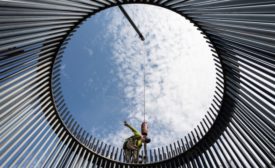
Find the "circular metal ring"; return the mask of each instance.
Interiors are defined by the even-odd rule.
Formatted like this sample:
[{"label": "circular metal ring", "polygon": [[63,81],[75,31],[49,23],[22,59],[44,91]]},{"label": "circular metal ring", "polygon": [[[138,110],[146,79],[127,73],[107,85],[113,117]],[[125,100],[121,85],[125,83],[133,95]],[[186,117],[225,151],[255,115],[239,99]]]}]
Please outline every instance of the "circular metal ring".
[{"label": "circular metal ring", "polygon": [[[1,167],[22,167],[38,166],[59,167],[92,166],[97,165],[101,167],[185,167],[272,167],[275,163],[275,148],[274,144],[275,120],[275,85],[275,55],[274,9],[275,1],[254,1],[248,0],[236,1],[232,0],[226,1],[192,1],[170,0],[142,1],[114,1],[102,0],[90,1],[86,0],[78,1],[63,0],[59,1],[46,0],[36,1],[20,0],[18,1],[0,1],[1,14],[0,35],[0,49],[1,113],[1,158],[0,163]],[[207,117],[201,123],[203,127],[199,127],[191,134],[189,142],[193,146],[186,150],[186,145],[153,151],[149,154],[151,163],[132,165],[123,162],[122,152],[115,148],[105,145],[94,139],[89,137],[74,124],[73,120],[66,111],[65,107],[58,107],[65,111],[60,115],[70,126],[66,127],[55,110],[55,106],[51,91],[51,80],[60,77],[51,75],[54,60],[57,54],[67,42],[65,39],[71,31],[91,14],[115,5],[126,3],[143,3],[157,5],[174,11],[187,17],[206,34],[220,58],[221,67],[224,78],[224,96],[222,102],[217,93],[212,107],[220,106],[220,112],[217,116],[210,110]],[[80,136],[81,141],[67,130],[68,127],[74,134]],[[200,137],[204,127],[209,129],[204,135]],[[213,122],[212,127],[208,125]]]}]

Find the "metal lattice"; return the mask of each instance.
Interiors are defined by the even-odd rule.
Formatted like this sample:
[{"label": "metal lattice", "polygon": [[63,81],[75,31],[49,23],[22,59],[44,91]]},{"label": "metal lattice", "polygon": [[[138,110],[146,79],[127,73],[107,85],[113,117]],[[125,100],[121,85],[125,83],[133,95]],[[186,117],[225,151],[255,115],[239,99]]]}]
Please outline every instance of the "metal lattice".
[{"label": "metal lattice", "polygon": [[[275,0],[170,0],[140,1],[82,0],[35,0],[1,0],[0,5],[0,107],[0,133],[1,137],[0,154],[0,167],[119,167],[123,168],[130,167],[154,168],[199,167],[275,167],[275,43]],[[117,3],[145,3],[160,6],[174,11],[186,17],[199,27],[211,42],[217,67],[217,87],[212,106],[200,124],[180,142],[180,140],[168,146],[148,151],[149,157],[148,163],[138,164],[130,164],[124,163],[123,156],[121,149],[105,144],[81,129],[69,114],[61,94],[61,89],[56,81],[61,76],[53,72],[58,70],[59,66],[53,66],[61,60],[55,58],[62,53],[71,33],[81,22],[90,16]]]}]

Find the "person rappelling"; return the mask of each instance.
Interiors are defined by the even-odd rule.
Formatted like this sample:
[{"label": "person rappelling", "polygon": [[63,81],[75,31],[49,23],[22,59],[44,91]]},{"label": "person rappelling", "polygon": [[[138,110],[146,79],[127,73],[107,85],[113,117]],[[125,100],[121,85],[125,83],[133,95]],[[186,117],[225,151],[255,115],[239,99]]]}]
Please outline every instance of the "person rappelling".
[{"label": "person rappelling", "polygon": [[[130,129],[132,131],[134,135],[126,139],[123,145],[124,154],[125,160],[127,163],[139,163],[139,158],[143,156],[140,156],[139,154],[141,147],[142,149],[142,145],[144,142],[144,146],[151,141],[150,138],[147,138],[148,129],[147,127],[147,123],[145,122],[143,122],[141,129],[142,133],[141,133],[136,129],[130,125],[125,121],[124,120],[124,125]],[[146,154],[145,157],[142,159],[146,159]],[[141,161],[142,163],[142,160]]]}]

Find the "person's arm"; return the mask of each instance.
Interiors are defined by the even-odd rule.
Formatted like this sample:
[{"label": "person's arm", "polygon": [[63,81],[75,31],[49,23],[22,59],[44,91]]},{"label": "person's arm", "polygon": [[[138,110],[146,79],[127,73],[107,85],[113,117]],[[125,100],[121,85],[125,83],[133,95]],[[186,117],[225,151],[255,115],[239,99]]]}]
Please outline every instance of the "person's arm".
[{"label": "person's arm", "polygon": [[134,134],[136,137],[141,137],[141,135],[139,131],[130,125],[125,121],[124,120],[124,125],[130,129]]}]

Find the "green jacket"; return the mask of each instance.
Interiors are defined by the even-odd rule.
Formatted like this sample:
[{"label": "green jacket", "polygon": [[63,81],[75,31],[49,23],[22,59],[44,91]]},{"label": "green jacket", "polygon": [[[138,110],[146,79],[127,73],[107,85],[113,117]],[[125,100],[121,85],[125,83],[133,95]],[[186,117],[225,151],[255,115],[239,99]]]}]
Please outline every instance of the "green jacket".
[{"label": "green jacket", "polygon": [[136,146],[137,146],[139,150],[141,149],[142,145],[142,134],[136,129],[131,126],[132,125],[127,124],[126,126],[131,129],[131,130],[134,134],[134,135],[137,140]]}]

